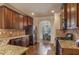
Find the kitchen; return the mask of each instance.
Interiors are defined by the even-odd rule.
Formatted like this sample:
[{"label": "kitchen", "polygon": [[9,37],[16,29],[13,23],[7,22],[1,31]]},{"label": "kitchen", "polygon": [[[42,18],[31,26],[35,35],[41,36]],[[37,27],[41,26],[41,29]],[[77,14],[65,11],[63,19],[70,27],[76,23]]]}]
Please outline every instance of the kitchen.
[{"label": "kitchen", "polygon": [[[79,36],[78,38],[79,34],[79,28],[78,30],[79,24],[79,16],[78,18],[79,12],[79,4],[77,3],[65,3],[53,4],[54,3],[48,4],[36,4],[37,5],[33,4],[30,4],[32,3],[28,4],[27,3],[25,4],[21,4],[15,3],[17,4],[12,3],[8,4],[10,3],[5,3],[0,6],[0,55],[32,55],[39,55],[44,54],[42,52],[39,54],[36,52],[39,52],[40,49],[43,50],[45,55],[47,55],[48,52],[48,55],[79,55],[79,50],[78,45],[79,47],[79,40],[78,42]],[[46,44],[47,46],[42,48],[42,46],[38,46],[42,44],[38,44],[41,42],[40,35],[41,31],[40,30],[40,26],[42,25],[39,25],[41,21],[48,21],[49,19],[51,29],[50,33],[51,32],[50,42],[44,42],[45,46]],[[31,15],[31,17],[28,13],[30,13],[28,9],[27,9],[24,10],[23,8],[25,8],[26,6],[24,7],[23,5],[27,5],[27,6],[29,9],[29,6],[35,5],[33,6],[35,7],[30,7],[30,8],[34,10],[36,11],[37,10],[41,12],[36,16],[35,13],[32,12]],[[44,11],[47,11],[48,8],[45,10],[44,8],[41,8],[44,7],[45,7],[45,5],[47,5],[47,7],[51,6],[52,4],[53,6],[54,9],[53,9],[52,9],[51,13],[47,12],[49,13],[44,12]],[[13,7],[14,6],[16,5],[17,8]],[[43,6],[41,7],[38,7],[40,5],[40,6],[42,5]],[[23,9],[24,13],[21,11]],[[48,50],[51,50],[49,53]],[[20,7],[17,7],[18,6],[20,5]],[[33,8],[37,8],[35,9],[33,9]],[[25,13],[27,11],[27,14]],[[45,13],[43,15],[43,12]],[[33,52],[36,53],[34,54],[33,53]],[[54,11],[55,8],[56,10]],[[20,8],[21,6],[21,10]],[[19,10],[17,9],[19,8]],[[46,50],[46,52],[44,51]],[[30,53],[31,53],[31,54],[28,54]],[[37,17],[38,16],[40,17]],[[45,50],[44,49],[45,47]]]}]

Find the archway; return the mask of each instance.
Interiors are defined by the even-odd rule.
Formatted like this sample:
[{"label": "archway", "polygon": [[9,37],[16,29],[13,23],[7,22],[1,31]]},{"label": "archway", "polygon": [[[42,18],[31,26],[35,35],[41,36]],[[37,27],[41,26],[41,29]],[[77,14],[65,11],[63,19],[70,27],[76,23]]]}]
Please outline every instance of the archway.
[{"label": "archway", "polygon": [[40,21],[40,39],[42,42],[47,41],[49,41],[50,43],[51,39],[51,24],[49,20],[44,20]]}]

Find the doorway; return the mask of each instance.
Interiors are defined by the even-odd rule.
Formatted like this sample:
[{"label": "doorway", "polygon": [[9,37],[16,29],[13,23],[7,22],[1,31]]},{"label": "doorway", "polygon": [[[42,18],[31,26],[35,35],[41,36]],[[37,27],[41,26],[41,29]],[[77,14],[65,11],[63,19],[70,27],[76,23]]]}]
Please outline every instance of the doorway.
[{"label": "doorway", "polygon": [[50,21],[46,20],[42,20],[44,21],[40,21],[40,37],[42,42],[50,42],[51,40],[51,26]]}]

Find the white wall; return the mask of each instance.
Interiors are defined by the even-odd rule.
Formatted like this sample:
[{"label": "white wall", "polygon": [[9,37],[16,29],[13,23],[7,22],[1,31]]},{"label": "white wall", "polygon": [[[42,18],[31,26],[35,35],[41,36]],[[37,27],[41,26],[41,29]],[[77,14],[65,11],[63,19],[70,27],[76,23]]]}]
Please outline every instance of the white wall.
[{"label": "white wall", "polygon": [[56,13],[54,14],[54,18],[53,31],[53,37],[51,42],[55,44],[56,33],[56,29],[60,29],[60,13]]}]

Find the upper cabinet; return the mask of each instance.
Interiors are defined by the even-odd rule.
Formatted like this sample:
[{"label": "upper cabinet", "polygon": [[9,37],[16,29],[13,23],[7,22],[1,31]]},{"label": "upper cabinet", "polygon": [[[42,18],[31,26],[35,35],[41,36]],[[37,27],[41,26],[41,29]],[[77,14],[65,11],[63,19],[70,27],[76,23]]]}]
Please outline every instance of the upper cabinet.
[{"label": "upper cabinet", "polygon": [[77,5],[77,25],[79,28],[79,2]]},{"label": "upper cabinet", "polygon": [[13,27],[12,22],[12,11],[8,8],[4,6],[2,7],[0,7],[0,17],[1,25],[0,23],[1,27],[0,28],[7,29],[12,28]]},{"label": "upper cabinet", "polygon": [[28,25],[28,16],[24,16],[24,27]]},{"label": "upper cabinet", "polygon": [[19,17],[19,21],[18,19],[19,23],[19,29],[23,29],[23,28],[24,24],[23,26],[24,20],[23,21],[24,17],[24,16],[20,14]]},{"label": "upper cabinet", "polygon": [[77,12],[78,12],[77,8],[77,4],[75,3],[66,3],[68,4],[63,4],[62,8],[61,9],[61,29],[73,29],[78,27],[77,24],[78,24],[77,21],[78,20],[77,17]]},{"label": "upper cabinet", "polygon": [[3,19],[2,15],[4,14],[3,11],[2,7],[0,7],[0,28],[3,28],[4,24],[3,26]]},{"label": "upper cabinet", "polygon": [[77,10],[78,12],[77,8],[77,4],[75,3],[73,4],[71,4],[71,26],[77,28],[78,27],[77,24]]},{"label": "upper cabinet", "polygon": [[28,25],[33,25],[33,19],[32,18],[28,16]]},{"label": "upper cabinet", "polygon": [[13,29],[19,29],[19,14],[15,12],[13,12],[12,16],[13,14]]},{"label": "upper cabinet", "polygon": [[0,29],[22,29],[26,26],[30,25],[34,25],[31,23],[33,23],[33,19],[29,16],[29,18],[27,15],[23,15],[5,6],[0,6]]}]

